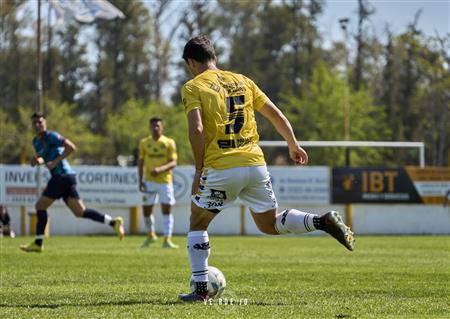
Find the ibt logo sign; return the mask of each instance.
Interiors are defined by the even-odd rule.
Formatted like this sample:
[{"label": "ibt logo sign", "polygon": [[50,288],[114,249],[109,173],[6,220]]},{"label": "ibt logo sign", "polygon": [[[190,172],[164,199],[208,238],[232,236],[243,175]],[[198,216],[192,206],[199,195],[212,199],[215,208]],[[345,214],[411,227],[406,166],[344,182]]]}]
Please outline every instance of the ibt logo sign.
[{"label": "ibt logo sign", "polygon": [[391,193],[395,192],[395,180],[399,175],[397,171],[362,171],[362,187],[361,191],[365,193],[368,192],[378,193],[382,193],[386,192]]},{"label": "ibt logo sign", "polygon": [[333,189],[332,191],[333,203],[420,203],[421,199],[416,190],[411,180],[407,174],[404,168],[389,168],[379,167],[347,168],[333,168]]}]

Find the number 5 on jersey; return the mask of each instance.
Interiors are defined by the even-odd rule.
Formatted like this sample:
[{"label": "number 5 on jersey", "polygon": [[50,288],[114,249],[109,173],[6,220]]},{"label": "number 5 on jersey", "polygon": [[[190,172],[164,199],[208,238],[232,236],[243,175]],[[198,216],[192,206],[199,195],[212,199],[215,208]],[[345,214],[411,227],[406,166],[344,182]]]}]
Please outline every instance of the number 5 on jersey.
[{"label": "number 5 on jersey", "polygon": [[237,96],[232,96],[226,97],[226,104],[228,116],[228,120],[235,122],[225,125],[225,134],[230,134],[239,133],[243,126],[245,121],[244,115],[244,111],[243,107],[238,108],[234,107],[237,106],[244,105],[245,101],[245,95],[241,95]]}]

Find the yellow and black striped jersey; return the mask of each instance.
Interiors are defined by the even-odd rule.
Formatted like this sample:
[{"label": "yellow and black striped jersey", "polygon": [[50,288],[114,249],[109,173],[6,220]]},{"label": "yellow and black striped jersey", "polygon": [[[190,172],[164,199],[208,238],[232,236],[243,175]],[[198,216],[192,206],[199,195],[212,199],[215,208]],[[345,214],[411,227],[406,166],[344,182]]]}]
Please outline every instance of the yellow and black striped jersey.
[{"label": "yellow and black striped jersey", "polygon": [[144,175],[144,180],[159,183],[172,183],[173,179],[172,170],[170,170],[160,173],[156,176],[151,176],[151,171],[156,167],[158,167],[168,163],[169,161],[177,159],[176,146],[174,140],[163,135],[158,140],[154,140],[152,136],[149,136],[141,140],[139,146],[139,159],[143,161]]},{"label": "yellow and black striped jersey", "polygon": [[206,138],[206,144],[204,162],[204,166],[219,169],[247,166],[257,166],[265,164],[264,155],[258,144],[259,140],[255,118],[254,111],[260,109],[269,99],[257,86],[253,81],[243,75],[227,71],[217,70],[207,70],[186,83],[182,88],[182,100],[187,114],[194,109],[201,109],[203,126]]}]

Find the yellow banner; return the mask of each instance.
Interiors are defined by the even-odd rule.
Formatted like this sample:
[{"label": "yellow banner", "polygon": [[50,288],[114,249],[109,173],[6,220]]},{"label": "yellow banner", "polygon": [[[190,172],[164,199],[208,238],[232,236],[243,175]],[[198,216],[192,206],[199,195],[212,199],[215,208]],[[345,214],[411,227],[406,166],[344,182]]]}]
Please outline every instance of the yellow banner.
[{"label": "yellow banner", "polygon": [[424,168],[416,167],[405,167],[406,171],[422,199],[423,203],[428,204],[443,204],[447,201],[450,194],[450,167],[428,167]]}]

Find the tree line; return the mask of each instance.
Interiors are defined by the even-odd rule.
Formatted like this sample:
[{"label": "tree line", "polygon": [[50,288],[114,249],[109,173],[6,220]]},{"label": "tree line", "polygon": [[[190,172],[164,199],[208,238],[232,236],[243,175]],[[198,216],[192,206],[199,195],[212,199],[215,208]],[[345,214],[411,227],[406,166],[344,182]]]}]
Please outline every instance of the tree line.
[{"label": "tree line", "polygon": [[[252,78],[289,118],[300,140],[344,140],[345,102],[349,105],[349,140],[398,141],[424,141],[426,146],[426,161],[428,165],[448,165],[450,132],[450,87],[449,56],[450,34],[429,36],[418,30],[419,11],[402,33],[396,34],[386,25],[383,39],[371,32],[370,16],[375,12],[369,1],[357,0],[359,11],[349,14],[351,21],[357,21],[355,32],[347,28],[347,41],[336,41],[325,47],[318,20],[326,8],[326,2],[321,0],[247,1],[192,1],[174,11],[177,4],[170,0],[159,0],[146,3],[140,1],[110,0],[127,18],[111,21],[98,20],[89,25],[72,23],[57,29],[47,20],[42,20],[43,103],[50,127],[73,140],[79,148],[73,158],[77,164],[117,164],[117,155],[135,155],[139,139],[149,134],[148,119],[157,114],[165,119],[165,133],[177,141],[180,165],[193,163],[187,136],[186,122],[179,92],[182,84],[190,78],[181,58],[181,45],[194,35],[207,34],[216,44],[219,67],[244,74]],[[1,38],[0,43],[0,163],[24,163],[32,152],[31,145],[32,131],[29,118],[35,108],[36,94],[36,43],[34,11],[22,0],[5,0],[0,7]],[[417,165],[418,151],[392,149],[352,149],[351,165]],[[340,166],[345,164],[345,154],[341,148],[309,149],[312,165]],[[279,136],[264,119],[257,117],[261,140],[280,140]],[[279,154],[288,155],[285,148],[272,148],[265,151],[269,163]]]}]

